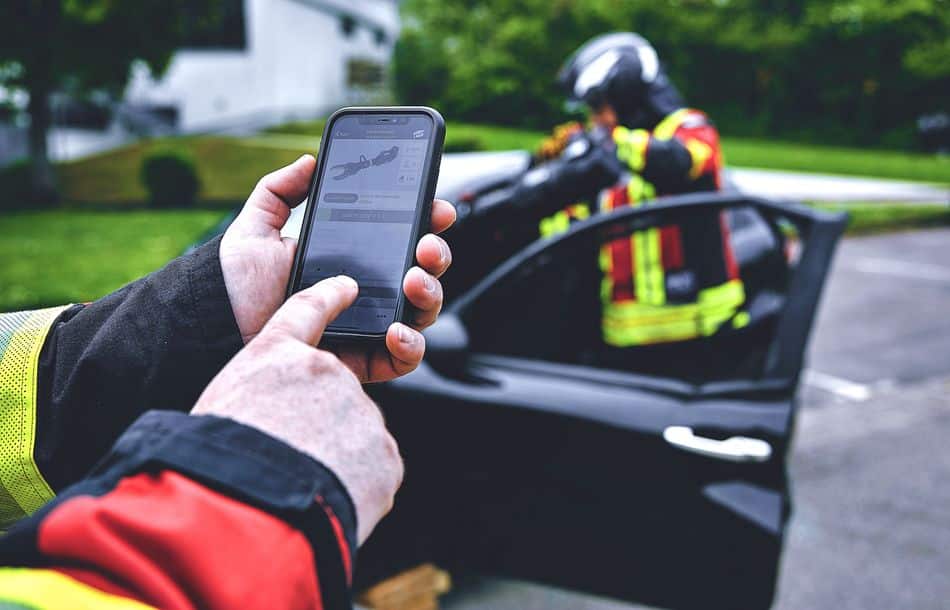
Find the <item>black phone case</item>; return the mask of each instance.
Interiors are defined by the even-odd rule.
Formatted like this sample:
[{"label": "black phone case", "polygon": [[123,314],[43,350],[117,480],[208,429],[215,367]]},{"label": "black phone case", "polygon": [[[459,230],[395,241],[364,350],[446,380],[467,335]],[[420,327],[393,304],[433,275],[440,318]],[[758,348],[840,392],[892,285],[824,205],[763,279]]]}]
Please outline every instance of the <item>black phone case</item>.
[{"label": "black phone case", "polygon": [[[432,108],[420,106],[395,106],[391,107],[347,107],[339,109],[330,116],[325,125],[317,157],[317,165],[307,194],[307,208],[301,227],[301,231],[285,299],[301,289],[299,284],[313,216],[316,206],[314,201],[319,178],[323,173],[327,155],[323,154],[333,124],[340,117],[347,114],[425,114],[433,120],[434,131],[428,156],[432,160],[425,169],[424,186],[421,192],[421,205],[417,205],[418,212],[414,221],[406,260],[403,269],[403,277],[414,262],[416,246],[423,235],[429,230],[432,204],[437,185],[445,135],[445,122],[440,113]],[[360,342],[377,342],[385,339],[385,333],[367,333],[345,332],[326,330],[322,342],[333,343]],[[399,289],[394,320],[406,323],[410,321],[412,308],[406,301],[405,294]]]}]

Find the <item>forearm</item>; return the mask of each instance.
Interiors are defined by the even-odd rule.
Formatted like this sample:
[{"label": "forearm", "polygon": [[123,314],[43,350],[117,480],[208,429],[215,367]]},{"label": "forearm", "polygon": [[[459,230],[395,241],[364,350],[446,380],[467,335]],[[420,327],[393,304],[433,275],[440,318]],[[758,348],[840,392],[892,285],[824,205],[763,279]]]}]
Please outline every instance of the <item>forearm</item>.
[{"label": "forearm", "polygon": [[[34,602],[39,608],[51,602],[55,588],[82,600],[103,592],[126,602],[134,600],[150,607],[175,608],[271,607],[276,608],[348,608],[356,526],[351,500],[334,474],[314,460],[263,433],[227,419],[162,412],[147,413],[127,431],[89,477],[63,491],[58,498],[31,517],[18,523],[0,542],[0,600]],[[29,571],[9,569],[15,566],[26,567]]]},{"label": "forearm", "polygon": [[16,408],[6,408],[0,415],[3,427],[9,431],[4,441],[9,450],[0,467],[0,482],[9,501],[0,503],[0,520],[7,524],[39,507],[57,491],[78,479],[100,459],[123,430],[143,412],[151,408],[189,410],[206,384],[242,345],[225,290],[217,253],[218,239],[170,263],[166,267],[88,305],[78,305],[58,310],[0,315],[1,397]]},{"label": "forearm", "polygon": [[633,172],[640,175],[663,193],[673,193],[707,189],[715,186],[718,152],[718,140],[711,125],[698,128],[684,129],[669,138],[658,138],[644,130],[630,130],[620,127],[616,129],[613,135],[617,148],[618,158]]}]

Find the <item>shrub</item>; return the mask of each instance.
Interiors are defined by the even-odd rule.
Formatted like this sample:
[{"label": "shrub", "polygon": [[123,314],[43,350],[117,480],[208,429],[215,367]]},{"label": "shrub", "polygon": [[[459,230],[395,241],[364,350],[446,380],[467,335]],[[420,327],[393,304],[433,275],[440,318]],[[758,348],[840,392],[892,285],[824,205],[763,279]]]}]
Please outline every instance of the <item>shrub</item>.
[{"label": "shrub", "polygon": [[29,161],[25,159],[15,162],[5,167],[0,167],[0,211],[29,208],[31,200],[31,178]]},{"label": "shrub", "polygon": [[165,151],[150,154],[143,160],[141,178],[148,195],[149,205],[157,208],[194,206],[201,186],[193,159],[184,153],[175,151]]}]

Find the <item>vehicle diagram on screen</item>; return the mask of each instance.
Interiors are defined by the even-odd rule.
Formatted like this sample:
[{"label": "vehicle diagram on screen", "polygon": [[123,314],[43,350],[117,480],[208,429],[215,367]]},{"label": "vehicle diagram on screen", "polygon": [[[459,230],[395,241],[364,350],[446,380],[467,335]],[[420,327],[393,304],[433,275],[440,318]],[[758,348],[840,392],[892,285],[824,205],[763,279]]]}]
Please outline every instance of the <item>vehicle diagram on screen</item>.
[{"label": "vehicle diagram on screen", "polygon": [[372,166],[379,166],[394,161],[398,155],[399,149],[397,145],[382,151],[371,160],[367,159],[365,155],[361,154],[359,161],[343,163],[331,166],[330,171],[340,171],[340,173],[332,177],[335,180],[343,180],[359,172]]}]

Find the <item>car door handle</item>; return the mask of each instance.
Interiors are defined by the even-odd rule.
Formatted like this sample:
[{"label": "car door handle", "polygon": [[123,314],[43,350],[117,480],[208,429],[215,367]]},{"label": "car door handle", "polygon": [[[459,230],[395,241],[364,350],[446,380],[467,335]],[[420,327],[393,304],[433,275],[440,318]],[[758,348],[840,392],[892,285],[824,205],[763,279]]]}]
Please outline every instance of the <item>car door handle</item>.
[{"label": "car door handle", "polygon": [[736,462],[765,462],[772,456],[772,446],[764,440],[740,436],[736,436],[723,440],[719,440],[695,435],[692,428],[685,426],[669,426],[664,430],[663,437],[670,445],[686,451],[718,459]]}]

